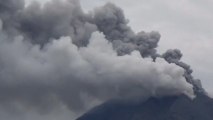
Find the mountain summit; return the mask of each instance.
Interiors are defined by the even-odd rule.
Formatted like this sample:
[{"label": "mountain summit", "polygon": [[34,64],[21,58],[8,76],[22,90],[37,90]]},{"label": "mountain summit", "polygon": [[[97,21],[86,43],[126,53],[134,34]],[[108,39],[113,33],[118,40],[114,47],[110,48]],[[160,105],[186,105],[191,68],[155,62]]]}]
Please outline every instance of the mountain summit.
[{"label": "mountain summit", "polygon": [[107,102],[93,109],[76,120],[212,120],[213,118],[213,99],[209,98],[206,94],[198,93],[196,98],[194,99],[193,100],[184,95],[177,96],[173,96],[158,98],[150,98],[147,100],[140,103],[133,103],[135,104],[119,101],[113,101]]}]

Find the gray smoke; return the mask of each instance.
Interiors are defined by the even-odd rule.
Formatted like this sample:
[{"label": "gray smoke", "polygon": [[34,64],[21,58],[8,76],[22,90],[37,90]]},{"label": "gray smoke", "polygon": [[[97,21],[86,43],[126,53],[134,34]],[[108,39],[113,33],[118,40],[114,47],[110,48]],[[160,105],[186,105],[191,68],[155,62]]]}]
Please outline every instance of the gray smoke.
[{"label": "gray smoke", "polygon": [[123,99],[132,100],[143,99],[151,96],[158,97],[160,96],[186,94],[190,97],[194,96],[194,88],[202,89],[201,84],[191,76],[192,70],[188,65],[180,61],[182,55],[179,50],[168,50],[164,55],[159,55],[156,50],[160,37],[159,32],[144,32],[134,33],[132,29],[128,26],[128,21],[125,17],[122,10],[113,4],[109,3],[100,8],[96,8],[93,12],[86,14],[82,11],[80,4],[78,0],[67,0],[63,1],[57,0],[53,0],[42,7],[40,4],[35,2],[26,7],[23,0],[0,0],[0,106],[7,109],[9,105],[17,107],[23,106],[41,111],[50,111],[53,107],[62,105],[71,110],[76,112],[85,110],[99,103],[112,99]]},{"label": "gray smoke", "polygon": [[[10,31],[14,34],[22,34],[27,40],[31,40],[31,42],[36,44],[43,45],[47,43],[52,39],[58,39],[62,36],[71,36],[73,39],[73,43],[79,46],[83,46],[87,45],[92,32],[96,31],[96,26],[90,23],[89,22],[91,17],[83,13],[80,7],[80,4],[78,0],[74,0],[64,1],[54,0],[50,2],[43,7],[38,3],[31,4],[25,8],[24,7],[23,0],[1,0],[1,6],[5,6],[6,10],[5,9],[0,11],[1,18],[4,23],[4,30]],[[3,1],[7,1],[6,3]]]},{"label": "gray smoke", "polygon": [[43,46],[44,44],[49,42],[52,39],[58,39],[62,36],[71,36],[75,45],[80,46],[85,46],[89,43],[89,39],[92,33],[98,29],[99,31],[103,32],[106,37],[109,41],[113,43],[113,48],[118,51],[118,55],[122,55],[129,54],[135,50],[141,51],[140,52],[143,57],[152,56],[156,56],[156,49],[157,45],[161,35],[157,32],[152,32],[148,33],[142,32],[135,34],[128,25],[128,21],[125,17],[122,10],[114,5],[109,3],[102,7],[95,9],[94,15],[90,15],[84,14],[81,8],[78,0],[71,0],[63,2],[62,1],[54,0],[45,5],[45,7],[42,7],[37,3],[32,4],[25,8],[22,0],[7,0],[7,2],[2,1],[3,5],[6,9],[2,10],[1,13],[3,17],[1,17],[4,22],[4,29],[8,31],[15,32],[24,35],[28,40],[30,39],[33,43],[38,44]]},{"label": "gray smoke", "polygon": [[160,34],[157,32],[153,32],[147,33],[143,31],[136,34],[134,33],[128,25],[128,21],[125,17],[122,10],[114,5],[114,4],[109,3],[104,6],[96,9],[94,15],[94,22],[97,26],[99,30],[99,31],[103,32],[106,37],[109,41],[113,43],[114,50],[115,49],[118,53],[118,55],[121,55],[130,54],[132,51],[137,50],[141,53],[142,57],[146,57],[150,56],[152,57],[156,56],[156,52],[155,48],[157,47],[158,42],[160,38]]},{"label": "gray smoke", "polygon": [[193,71],[189,65],[181,61],[182,56],[183,56],[180,50],[176,49],[172,50],[171,48],[170,50],[168,50],[161,56],[159,56],[163,58],[169,63],[173,63],[177,65],[178,66],[179,66],[184,69],[184,77],[185,77],[187,82],[193,85],[193,88],[195,92],[204,92],[205,94],[205,90],[202,87],[201,81],[198,79],[194,79],[194,76],[193,78],[192,73]]}]

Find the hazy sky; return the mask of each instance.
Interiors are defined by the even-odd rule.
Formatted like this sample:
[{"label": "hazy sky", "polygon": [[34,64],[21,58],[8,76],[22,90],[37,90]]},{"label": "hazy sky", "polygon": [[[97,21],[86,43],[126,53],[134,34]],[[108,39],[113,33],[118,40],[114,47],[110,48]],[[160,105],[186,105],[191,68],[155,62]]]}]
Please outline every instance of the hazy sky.
[{"label": "hazy sky", "polygon": [[[117,96],[117,93],[122,96],[129,94],[137,97],[137,94],[142,95],[141,91],[147,94],[149,94],[146,90],[150,91],[150,95],[158,95],[158,86],[160,89],[163,85],[162,93],[168,94],[185,93],[192,93],[192,86],[183,79],[183,70],[175,65],[166,63],[161,61],[151,62],[147,59],[142,59],[139,53],[135,52],[131,55],[123,56],[118,56],[112,49],[113,47],[107,42],[102,34],[95,32],[90,39],[90,43],[87,47],[80,49],[70,42],[70,38],[64,37],[54,42],[47,45],[43,51],[37,45],[33,45],[23,42],[21,36],[15,38],[16,42],[7,45],[2,38],[0,54],[4,64],[7,63],[6,67],[10,74],[6,74],[1,78],[8,77],[12,80],[17,79],[18,83],[23,81],[23,84],[12,86],[8,88],[7,84],[1,84],[2,88],[0,92],[2,92],[3,103],[0,108],[0,118],[7,120],[43,120],[71,120],[77,117],[78,114],[73,113],[74,108],[81,108],[81,105],[88,104],[88,108],[101,102],[97,100],[108,100],[113,96]],[[163,53],[167,50],[177,48],[181,50],[184,56],[182,60],[191,66],[194,71],[193,75],[197,78],[201,79],[206,89],[209,93],[213,93],[213,81],[210,79],[213,78],[213,72],[211,69],[213,66],[213,57],[211,53],[213,50],[213,22],[213,16],[211,12],[213,8],[212,0],[181,0],[177,1],[171,0],[163,0],[159,1],[155,0],[81,0],[82,7],[85,12],[89,12],[95,8],[103,5],[108,2],[112,2],[123,9],[127,19],[129,19],[129,24],[135,32],[146,31],[146,32],[155,31],[159,31],[161,35],[161,39],[158,48],[158,52]],[[61,7],[57,8],[60,5],[55,2],[56,4],[49,6],[47,13],[44,14],[45,17],[52,13],[60,11]],[[93,31],[94,26],[87,24],[81,28],[83,33]],[[70,9],[65,8],[64,10],[68,18],[72,10],[68,4]],[[26,108],[18,104],[19,100],[26,104]],[[54,106],[49,108],[54,110],[48,112],[48,103]],[[35,0],[43,4],[49,0]],[[4,101],[11,100],[11,105],[4,104]],[[106,9],[95,10],[105,14]],[[60,30],[64,30],[67,24],[63,24]],[[59,19],[52,19],[59,23],[63,23]],[[77,81],[66,81],[68,77]],[[55,93],[60,99],[53,99]],[[22,15],[32,15],[29,11]],[[37,80],[38,84],[27,80]],[[40,98],[44,98],[44,102],[39,102]],[[70,22],[65,19],[64,23],[70,24]],[[34,0],[26,0],[27,4]],[[113,6],[108,5],[109,8],[113,10]],[[44,61],[48,61],[46,65],[42,64]],[[75,13],[82,14],[76,9]],[[5,38],[3,32],[0,37]],[[100,82],[107,80],[107,84]],[[29,86],[25,83],[34,83]],[[119,87],[123,88],[120,94]],[[56,17],[64,19],[63,13],[61,17]],[[0,32],[2,28],[0,19]],[[61,84],[56,83],[59,79]],[[52,20],[49,16],[48,22]],[[156,75],[151,73],[157,71]],[[39,25],[39,21],[34,22]],[[34,21],[38,19],[31,18]],[[146,88],[142,90],[137,88]],[[94,94],[89,97],[90,93]],[[133,88],[132,92],[129,88]],[[131,84],[132,81],[137,81]],[[143,85],[138,87],[138,84]],[[29,10],[35,10],[34,8]],[[97,89],[89,89],[96,88],[97,85]],[[90,103],[92,101],[95,103]]]},{"label": "hazy sky", "polygon": [[[103,5],[107,2],[111,2],[115,4],[123,9],[125,14],[129,20],[129,25],[137,32],[142,31],[140,30],[149,31],[156,30],[160,32],[162,37],[158,49],[163,52],[170,48],[176,48],[180,49],[184,55],[183,59],[186,63],[190,64],[194,71],[193,75],[197,78],[201,79],[205,87],[208,91],[213,92],[213,80],[212,82],[213,74],[213,69],[212,71],[213,63],[213,58],[212,54],[213,50],[213,17],[212,13],[213,9],[213,1],[209,0],[178,0],[180,1],[172,0],[163,0],[159,1],[153,0],[134,0],[134,2],[130,0],[81,0],[82,6],[85,11],[89,11],[96,7]],[[36,0],[44,3],[50,0]],[[27,0],[28,3],[34,0]]]}]

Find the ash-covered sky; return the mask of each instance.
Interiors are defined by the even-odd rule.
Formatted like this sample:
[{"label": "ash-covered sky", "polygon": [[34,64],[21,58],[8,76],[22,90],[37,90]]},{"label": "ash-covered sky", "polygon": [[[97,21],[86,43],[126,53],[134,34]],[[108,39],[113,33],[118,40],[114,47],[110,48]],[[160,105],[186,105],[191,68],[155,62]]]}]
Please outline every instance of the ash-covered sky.
[{"label": "ash-covered sky", "polygon": [[109,1],[116,4],[123,9],[126,16],[130,21],[129,25],[136,31],[140,31],[142,29],[146,31],[150,31],[155,30],[159,31],[161,35],[161,40],[160,40],[158,49],[163,52],[170,48],[177,48],[181,50],[184,55],[183,60],[189,64],[194,69],[193,75],[197,78],[201,79],[204,86],[209,92],[213,93],[213,69],[212,71],[213,63],[213,22],[213,13],[212,15],[213,7],[213,0],[178,0],[180,1],[172,0],[162,0],[158,1],[154,0],[136,0],[132,1],[128,0],[81,0],[82,5],[85,10],[90,10],[95,7],[103,4]]},{"label": "ash-covered sky", "polygon": [[[89,11],[98,6],[103,5],[107,2],[111,2],[114,3],[123,9],[126,16],[130,21],[129,24],[133,29],[134,31],[138,31],[142,30],[149,31],[155,30],[160,32],[161,38],[158,49],[163,52],[171,48],[177,48],[181,50],[184,55],[183,60],[193,67],[193,71],[194,69],[193,75],[202,80],[203,85],[209,93],[213,93],[213,69],[212,71],[213,63],[213,58],[212,54],[213,50],[213,17],[212,13],[213,9],[213,0],[182,0],[178,1],[174,0],[163,0],[159,1],[153,0],[136,0],[132,1],[128,0],[81,0],[82,7],[85,11]],[[51,0],[35,0],[44,3]],[[34,0],[25,0],[29,3]]]},{"label": "ash-covered sky", "polygon": [[146,31],[156,30],[160,32],[161,38],[158,49],[163,52],[167,49],[172,48],[177,48],[181,50],[184,55],[183,60],[189,64],[194,69],[193,75],[202,80],[203,86],[211,93],[213,93],[213,69],[212,71],[213,63],[213,54],[212,56],[213,48],[213,13],[212,15],[213,7],[213,0],[178,0],[180,1],[172,0],[162,0],[158,1],[154,0],[136,0],[132,1],[128,0],[81,0],[82,5],[85,10],[90,10],[95,7],[103,4],[109,1],[116,4],[124,10],[125,14],[130,21],[129,25],[135,30],[139,31],[142,29]]},{"label": "ash-covered sky", "polygon": [[[0,4],[4,7],[1,9],[0,32],[1,43],[0,46],[0,69],[1,89],[0,106],[1,104],[0,114],[3,119],[10,120],[15,118],[19,120],[38,119],[60,119],[64,120],[76,118],[76,113],[80,113],[97,104],[115,98],[139,100],[145,97],[154,96],[176,95],[183,93],[191,97],[194,95],[190,81],[186,82],[185,77],[191,78],[191,70],[187,64],[189,64],[194,71],[193,75],[203,81],[206,88],[211,91],[211,70],[212,63],[211,58],[211,28],[210,22],[212,18],[208,9],[203,2],[182,1],[178,3],[172,1],[166,0],[159,2],[155,1],[135,0],[134,2],[125,0],[120,0],[110,1],[118,6],[108,4],[102,7],[108,1],[94,0],[81,0],[82,8],[86,13],[82,12],[81,7],[76,0],[70,0],[66,3],[55,0],[47,5],[44,9],[40,9],[39,5],[35,4],[23,9],[22,2],[14,0],[9,0],[9,3],[2,0]],[[166,50],[180,48],[183,54],[183,59],[179,61],[182,55],[179,50],[170,50],[166,54],[162,55]],[[144,57],[162,57],[165,59],[159,58],[154,62],[149,58]],[[183,76],[184,70],[176,65],[182,66],[187,72],[187,76]],[[124,11],[125,17],[123,11],[117,6],[121,7]],[[177,64],[169,64],[171,61]],[[28,4],[33,1],[27,0]],[[91,13],[85,14],[92,9]],[[128,26],[126,18],[129,20]],[[46,1],[42,0],[43,5]],[[94,10],[93,7],[99,7]],[[147,32],[139,32],[144,30]]]}]

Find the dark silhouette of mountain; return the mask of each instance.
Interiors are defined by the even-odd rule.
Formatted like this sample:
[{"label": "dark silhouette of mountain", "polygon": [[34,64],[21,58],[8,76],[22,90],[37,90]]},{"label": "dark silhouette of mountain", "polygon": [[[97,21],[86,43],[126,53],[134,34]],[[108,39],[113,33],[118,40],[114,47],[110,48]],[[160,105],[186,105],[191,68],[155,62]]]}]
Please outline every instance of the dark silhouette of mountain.
[{"label": "dark silhouette of mountain", "polygon": [[107,102],[99,106],[94,108],[90,111],[79,118],[76,120],[213,120],[213,99],[210,98],[204,94],[200,93],[198,93],[196,98],[192,100],[184,95],[168,97],[158,98],[151,98],[143,102],[139,103],[133,103],[135,104],[119,101],[113,101]]}]

